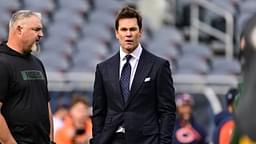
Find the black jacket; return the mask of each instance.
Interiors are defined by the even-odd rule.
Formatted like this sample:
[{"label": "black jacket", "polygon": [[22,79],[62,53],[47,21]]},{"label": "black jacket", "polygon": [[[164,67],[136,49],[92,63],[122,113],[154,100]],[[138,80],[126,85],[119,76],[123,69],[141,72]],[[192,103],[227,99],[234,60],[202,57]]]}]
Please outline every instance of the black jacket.
[{"label": "black jacket", "polygon": [[172,138],[172,132],[174,127],[176,107],[174,99],[175,99],[173,82],[168,61],[162,59],[154,55],[143,49],[139,61],[131,89],[130,96],[125,104],[122,98],[119,82],[119,68],[120,58],[119,53],[102,63],[97,65],[95,79],[93,98],[93,144],[108,144],[111,142],[111,138],[114,134],[119,126],[123,124],[125,128],[125,139],[127,144],[171,144]]}]

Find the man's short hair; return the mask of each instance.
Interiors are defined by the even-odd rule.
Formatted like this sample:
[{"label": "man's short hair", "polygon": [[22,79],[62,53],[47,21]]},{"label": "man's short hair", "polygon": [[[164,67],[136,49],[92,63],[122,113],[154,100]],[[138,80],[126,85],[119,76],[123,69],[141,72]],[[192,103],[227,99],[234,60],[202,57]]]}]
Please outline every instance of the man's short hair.
[{"label": "man's short hair", "polygon": [[120,19],[129,18],[135,18],[137,19],[137,23],[139,27],[140,30],[142,27],[142,18],[140,14],[133,8],[128,6],[127,6],[123,8],[122,8],[120,12],[119,12],[115,21],[115,29],[118,30],[119,25],[119,21]]},{"label": "man's short hair", "polygon": [[41,19],[42,18],[41,13],[32,11],[30,10],[20,10],[16,12],[12,15],[12,16],[9,22],[9,28],[11,28],[17,21],[22,20],[26,18],[28,18],[32,16],[36,16]]}]

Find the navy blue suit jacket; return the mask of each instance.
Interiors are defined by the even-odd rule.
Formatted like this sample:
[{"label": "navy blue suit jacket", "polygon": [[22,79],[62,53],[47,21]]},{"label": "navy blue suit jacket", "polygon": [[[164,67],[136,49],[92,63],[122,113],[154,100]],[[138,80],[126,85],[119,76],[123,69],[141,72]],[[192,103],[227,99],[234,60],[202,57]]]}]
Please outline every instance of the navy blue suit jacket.
[{"label": "navy blue suit jacket", "polygon": [[119,52],[115,55],[107,60],[97,65],[95,76],[94,90],[93,95],[93,144],[110,144],[113,136],[116,131],[122,123],[125,128],[125,139],[128,144],[172,144],[172,136],[176,115],[175,95],[169,62],[152,54],[144,49],[143,48],[132,84],[130,95],[126,103],[124,101],[121,92],[119,81],[119,71],[120,59]]}]

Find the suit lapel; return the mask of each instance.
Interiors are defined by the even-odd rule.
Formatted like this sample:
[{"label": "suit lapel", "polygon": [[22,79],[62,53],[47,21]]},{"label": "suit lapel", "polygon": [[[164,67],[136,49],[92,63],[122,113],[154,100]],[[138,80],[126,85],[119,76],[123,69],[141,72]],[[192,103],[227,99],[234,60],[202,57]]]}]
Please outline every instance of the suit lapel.
[{"label": "suit lapel", "polygon": [[132,85],[131,90],[131,92],[126,104],[126,106],[127,106],[136,94],[141,86],[145,78],[149,72],[151,68],[153,63],[152,62],[149,56],[147,51],[144,48],[140,57],[139,61],[135,74]]},{"label": "suit lapel", "polygon": [[123,107],[124,103],[120,87],[119,80],[119,74],[120,60],[119,51],[114,57],[113,61],[111,62],[109,67],[110,73],[109,73],[113,80],[113,88],[116,88],[117,93],[117,97],[118,96],[121,98],[117,100],[120,100],[120,104],[122,104],[119,106]]}]

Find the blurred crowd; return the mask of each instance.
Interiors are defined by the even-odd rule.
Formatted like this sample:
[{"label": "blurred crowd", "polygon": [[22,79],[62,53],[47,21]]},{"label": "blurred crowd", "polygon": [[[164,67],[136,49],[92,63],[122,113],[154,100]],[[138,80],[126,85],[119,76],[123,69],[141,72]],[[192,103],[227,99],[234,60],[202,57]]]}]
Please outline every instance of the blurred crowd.
[{"label": "blurred crowd", "polygon": [[[241,135],[236,127],[234,117],[234,113],[237,102],[239,99],[239,90],[236,88],[230,88],[227,92],[223,97],[224,104],[221,112],[217,113],[214,117],[214,128],[213,132],[209,132],[208,128],[204,124],[200,123],[200,117],[195,114],[194,107],[196,103],[194,95],[184,92],[185,93],[179,93],[176,95],[177,117],[173,138],[174,140],[174,144],[205,144],[213,142],[215,144],[253,144],[253,142],[246,136]],[[57,106],[53,116],[54,124],[54,132],[56,143],[61,144],[88,144],[90,139],[92,137],[91,106],[88,102],[87,98],[81,94],[75,94],[71,97],[61,96],[57,99]]]}]

